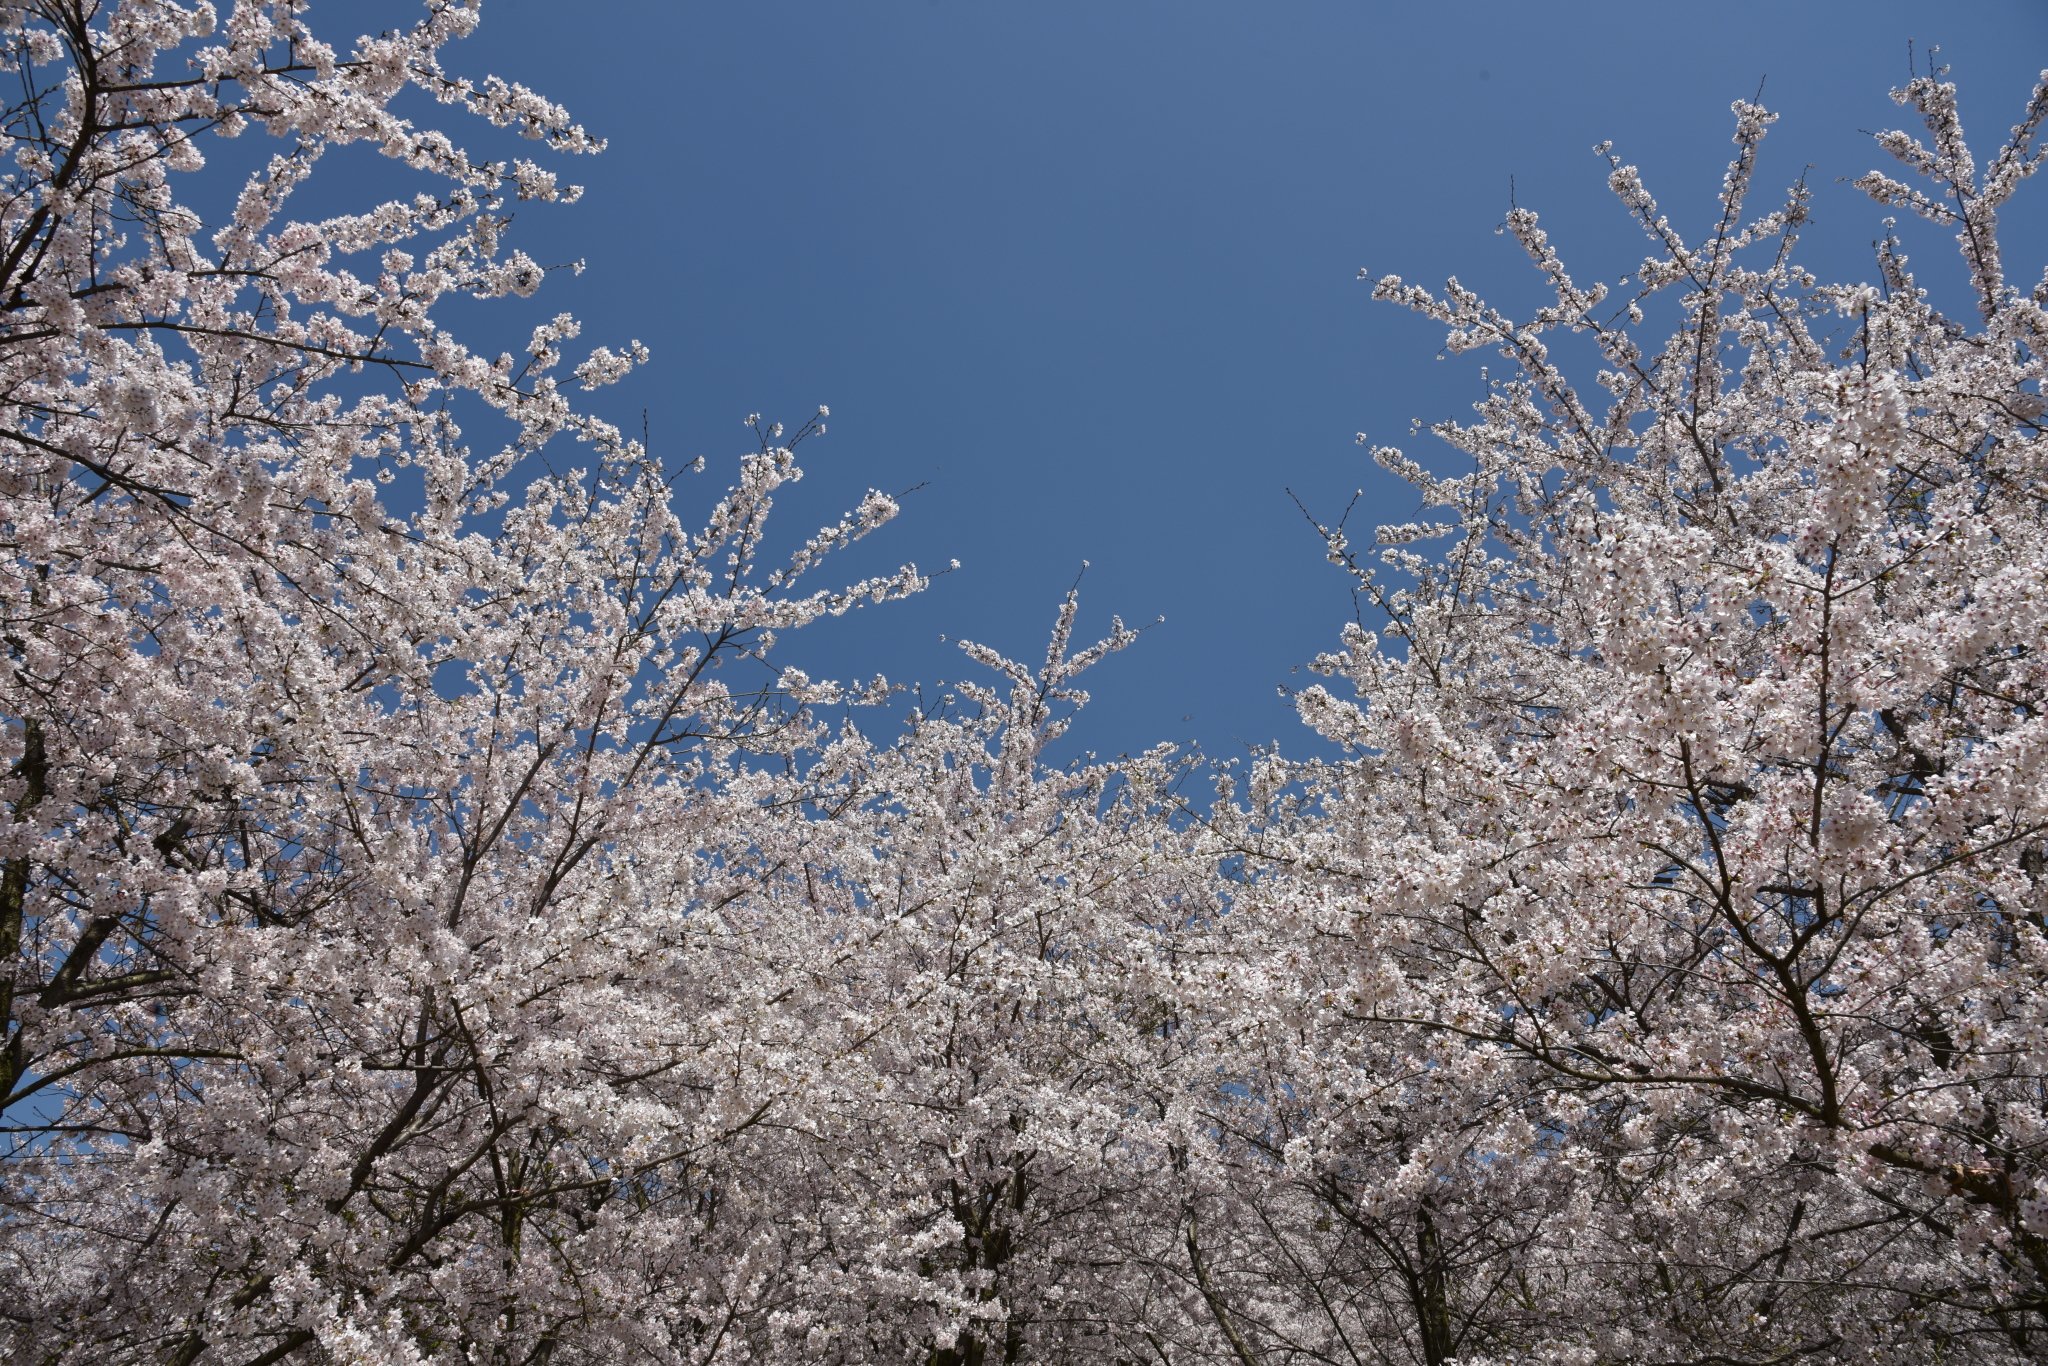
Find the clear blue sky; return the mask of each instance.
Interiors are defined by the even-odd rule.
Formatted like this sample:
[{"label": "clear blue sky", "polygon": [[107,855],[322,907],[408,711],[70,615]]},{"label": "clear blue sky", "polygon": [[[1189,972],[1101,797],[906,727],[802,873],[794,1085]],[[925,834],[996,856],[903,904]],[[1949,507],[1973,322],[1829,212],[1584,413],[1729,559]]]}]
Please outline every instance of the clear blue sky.
[{"label": "clear blue sky", "polygon": [[[1495,232],[1510,194],[1539,211],[1582,278],[1617,278],[1643,254],[1588,148],[1610,137],[1689,232],[1706,223],[1728,150],[1729,102],[1757,90],[1783,115],[1767,144],[1761,182],[1774,193],[1810,163],[1821,194],[1805,257],[1824,275],[1864,277],[1882,212],[1841,183],[1878,159],[1861,131],[1898,125],[1887,91],[1908,76],[1908,41],[1940,45],[1982,143],[2004,135],[2048,56],[2048,3],[1996,2],[1364,4],[1316,0],[1190,0],[657,3],[653,0],[489,0],[480,34],[448,55],[455,66],[523,81],[564,102],[612,144],[605,157],[564,167],[590,188],[582,205],[522,218],[520,239],[543,260],[587,259],[585,275],[554,279],[539,303],[581,315],[587,343],[645,339],[654,364],[598,406],[626,425],[645,407],[658,451],[720,465],[747,446],[746,412],[799,420],[823,401],[834,413],[782,530],[807,530],[871,484],[893,492],[922,484],[900,520],[843,567],[964,562],[922,598],[791,638],[789,657],[818,673],[938,680],[970,671],[941,635],[971,637],[1035,659],[1059,598],[1085,557],[1083,628],[1164,615],[1167,622],[1098,673],[1080,742],[1107,752],[1187,739],[1220,756],[1301,731],[1274,688],[1337,636],[1350,594],[1283,490],[1332,515],[1363,485],[1359,522],[1409,520],[1415,503],[1352,443],[1358,430],[1435,460],[1432,440],[1406,440],[1409,419],[1460,416],[1478,392],[1477,357],[1438,363],[1435,326],[1368,299],[1360,267],[1435,285],[1452,272],[1508,303],[1533,298],[1522,258]],[[2048,183],[2009,221],[2008,264],[2016,279],[2041,270]],[[1951,254],[1941,235],[1923,232],[1918,262]]]}]

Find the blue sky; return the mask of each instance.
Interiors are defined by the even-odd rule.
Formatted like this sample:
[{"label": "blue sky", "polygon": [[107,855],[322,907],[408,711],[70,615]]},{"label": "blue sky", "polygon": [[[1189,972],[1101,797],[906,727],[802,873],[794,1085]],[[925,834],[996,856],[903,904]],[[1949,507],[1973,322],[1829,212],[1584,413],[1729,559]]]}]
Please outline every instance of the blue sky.
[{"label": "blue sky", "polygon": [[[971,637],[1031,659],[1084,558],[1083,626],[1167,619],[1092,677],[1096,702],[1075,743],[1109,752],[1189,739],[1218,757],[1306,737],[1275,693],[1348,619],[1350,593],[1284,490],[1331,516],[1362,486],[1354,524],[1411,519],[1415,499],[1352,443],[1359,430],[1430,462],[1444,454],[1408,422],[1461,416],[1478,393],[1480,357],[1438,362],[1435,325],[1368,299],[1360,267],[1434,285],[1453,272],[1507,306],[1533,299],[1531,274],[1497,225],[1510,196],[1537,210],[1582,280],[1627,274],[1644,254],[1589,148],[1610,137],[1689,232],[1709,221],[1732,126],[1728,104],[1757,90],[1783,116],[1766,144],[1761,182],[1773,195],[1811,163],[1819,209],[1803,255],[1825,277],[1864,278],[1882,211],[1841,182],[1878,162],[1864,131],[1900,123],[1886,92],[1908,76],[1908,44],[1941,46],[1981,145],[2003,136],[2048,57],[2048,3],[2020,2],[1386,4],[1301,0],[999,4],[978,0],[704,3],[488,0],[483,28],[449,62],[538,87],[611,141],[604,157],[563,168],[589,188],[582,205],[523,216],[515,233],[543,261],[586,260],[583,276],[554,278],[537,303],[580,315],[586,344],[642,338],[654,363],[595,406],[634,427],[644,407],[657,451],[729,469],[751,410],[794,422],[827,402],[831,432],[806,452],[813,477],[780,506],[790,534],[826,520],[866,488],[921,489],[844,570],[963,561],[920,599],[792,636],[787,657],[816,673],[936,681],[972,671],[943,637]],[[2007,265],[2020,280],[2041,270],[2048,184],[2008,217]],[[1940,233],[1914,238],[1917,264],[1953,254]]]}]

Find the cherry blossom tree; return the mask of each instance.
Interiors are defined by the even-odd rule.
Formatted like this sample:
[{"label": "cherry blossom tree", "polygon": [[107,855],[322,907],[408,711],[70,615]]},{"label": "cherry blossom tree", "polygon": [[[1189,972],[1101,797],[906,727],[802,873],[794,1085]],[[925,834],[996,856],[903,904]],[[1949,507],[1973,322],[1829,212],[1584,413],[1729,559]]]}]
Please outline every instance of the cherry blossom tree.
[{"label": "cherry blossom tree", "polygon": [[1144,1353],[1145,1334],[1179,1313],[1129,1247],[1172,1248],[1177,1211],[1156,1206],[1167,1157],[1155,1131],[1185,1095],[1203,1085],[1194,1034],[1168,1019],[1185,962],[1201,958],[1215,918],[1216,884],[1188,834],[1163,820],[1187,767],[1166,748],[1122,760],[1048,768],[1043,756],[1087,698],[1074,684],[1080,672],[1136,638],[1119,624],[1094,646],[1070,651],[1077,601],[1068,596],[1042,663],[1035,668],[974,644],[966,650],[1006,686],[963,683],[914,714],[905,737],[884,748],[849,737],[826,752],[826,802],[865,805],[869,819],[816,825],[805,873],[776,883],[805,919],[833,924],[837,954],[812,987],[819,1070],[795,1128],[813,1209],[796,1221],[828,1230],[835,1256],[822,1281],[804,1291],[804,1358],[969,1366],[1030,1360],[1117,1360]]},{"label": "cherry blossom tree", "polygon": [[[1039,665],[969,645],[984,680],[919,693],[813,678],[772,658],[778,635],[924,585],[915,567],[817,587],[825,561],[897,514],[879,491],[805,538],[768,521],[828,412],[788,430],[756,417],[728,488],[709,490],[583,405],[647,357],[635,341],[581,349],[573,317],[537,313],[516,356],[450,332],[447,300],[529,298],[547,275],[508,235],[512,204],[573,202],[555,161],[601,145],[541,95],[443,65],[476,0],[426,0],[411,26],[334,46],[288,1],[0,0],[0,51],[21,92],[0,118],[0,811],[0,1355],[53,1363],[1228,1363],[2034,1360],[2048,1335],[2044,953],[2048,953],[2043,366],[2048,288],[2007,282],[1998,212],[2041,160],[2048,82],[1981,166],[1941,79],[1902,92],[1929,132],[1880,138],[1908,171],[1864,188],[1958,237],[1971,311],[1942,313],[1888,232],[1872,287],[1820,284],[1792,256],[1807,194],[1757,216],[1747,206],[1768,113],[1743,102],[1717,222],[1689,241],[1617,158],[1609,182],[1652,241],[1629,298],[1575,283],[1528,211],[1508,218],[1555,300],[1519,323],[1464,288],[1375,287],[1510,363],[1470,422],[1435,429],[1472,462],[1452,477],[1379,450],[1442,515],[1357,546],[1321,528],[1379,621],[1350,631],[1299,708],[1341,758],[1253,761],[1199,813],[1171,749],[1055,763],[1088,670],[1136,638],[1122,625],[1080,649],[1070,594]],[[464,137],[417,122],[441,105]]]},{"label": "cherry blossom tree", "polygon": [[1309,688],[1300,713],[1348,758],[1274,771],[1217,832],[1253,862],[1232,917],[1257,922],[1255,957],[1290,955],[1300,985],[1280,1009],[1245,1003],[1242,1103],[1218,1112],[1242,1153],[1224,1180],[1252,1217],[1237,1217],[1227,1284],[1241,1360],[2029,1360],[2048,1347],[2048,991],[2048,841],[2044,381],[2048,287],[2011,284],[1998,248],[1998,212],[2042,160],[2047,75],[2016,126],[1981,161],[1965,143],[1952,84],[1927,76],[1899,93],[1927,129],[1877,139],[1906,169],[1859,182],[1872,195],[1955,233],[1968,274],[1967,310],[1944,313],[1888,231],[1869,287],[1819,284],[1792,255],[1809,203],[1803,184],[1767,213],[1748,208],[1767,111],[1738,102],[1734,156],[1707,234],[1682,237],[1631,166],[1609,156],[1610,186],[1651,244],[1627,297],[1575,281],[1529,210],[1506,219],[1554,297],[1527,320],[1512,319],[1454,280],[1435,294],[1387,276],[1373,292],[1446,326],[1451,352],[1490,348],[1506,359],[1472,421],[1433,428],[1471,463],[1450,477],[1377,449],[1439,515],[1354,547],[1340,523],[1319,528],[1376,615],[1319,666],[1356,694]]},{"label": "cherry blossom tree", "polygon": [[[5,493],[4,862],[0,862],[1,1281],[7,1352],[61,1361],[518,1360],[717,1356],[721,1317],[752,1298],[776,1245],[762,1222],[722,1218],[728,1153],[808,1076],[790,1055],[801,1018],[768,1008],[831,938],[745,903],[801,843],[806,778],[763,762],[813,744],[817,723],[757,665],[777,632],[919,587],[914,568],[830,590],[805,587],[818,562],[895,513],[880,493],[773,564],[762,536],[773,495],[800,476],[792,448],[824,426],[768,427],[702,520],[684,521],[675,471],[570,400],[638,363],[638,343],[569,361],[573,319],[542,322],[519,357],[474,352],[435,321],[442,300],[533,294],[544,272],[504,238],[510,203],[575,198],[538,162],[484,158],[393,111],[407,91],[566,154],[599,146],[561,110],[521,87],[451,75],[440,53],[477,22],[474,3],[428,3],[415,25],[336,49],[307,29],[300,3],[48,2],[0,6],[0,44],[24,95],[4,115],[10,158],[0,210],[0,474]],[[390,157],[392,197],[337,216],[291,215],[324,158],[359,145]],[[180,187],[235,136],[274,139],[216,222]],[[580,470],[540,458],[580,444]]]}]

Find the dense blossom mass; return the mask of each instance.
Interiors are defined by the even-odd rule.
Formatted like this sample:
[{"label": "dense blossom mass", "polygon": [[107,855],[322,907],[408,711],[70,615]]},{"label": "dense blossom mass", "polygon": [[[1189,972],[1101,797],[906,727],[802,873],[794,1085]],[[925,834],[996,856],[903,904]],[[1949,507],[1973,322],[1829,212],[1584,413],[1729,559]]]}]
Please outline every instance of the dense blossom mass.
[{"label": "dense blossom mass", "polygon": [[1817,282],[1793,255],[1808,197],[1749,208],[1767,111],[1742,102],[1717,218],[1688,238],[1617,157],[1609,184],[1650,244],[1625,298],[1575,282],[1529,211],[1507,219],[1555,301],[1516,321],[1459,284],[1374,288],[1505,361],[1472,422],[1435,428],[1464,462],[1448,475],[1381,448],[1436,520],[1325,541],[1369,608],[1298,702],[1330,758],[1207,768],[1167,749],[1061,767],[1045,757],[1086,699],[1077,678],[1135,633],[1077,645],[1071,594],[1039,663],[966,647],[986,679],[923,696],[770,664],[777,635],[921,588],[917,568],[819,586],[835,554],[897,514],[881,492],[794,541],[766,524],[827,411],[791,432],[761,418],[720,492],[580,406],[648,357],[630,338],[585,347],[572,317],[544,314],[517,355],[474,348],[444,326],[447,300],[534,295],[546,273],[508,240],[511,206],[576,198],[551,163],[602,145],[539,94],[443,66],[477,0],[429,0],[410,27],[334,46],[292,1],[3,0],[0,51],[16,84],[0,133],[0,1358],[48,1363],[1236,1363],[2024,1362],[2048,1352],[2048,397],[2048,285],[2010,281],[1997,215],[2042,160],[2048,77],[1988,157],[1973,153],[1938,75],[1899,92],[1927,131],[1877,139],[1903,169],[1860,184],[1960,245],[1968,297],[1944,310],[1888,230],[1869,287]]}]

